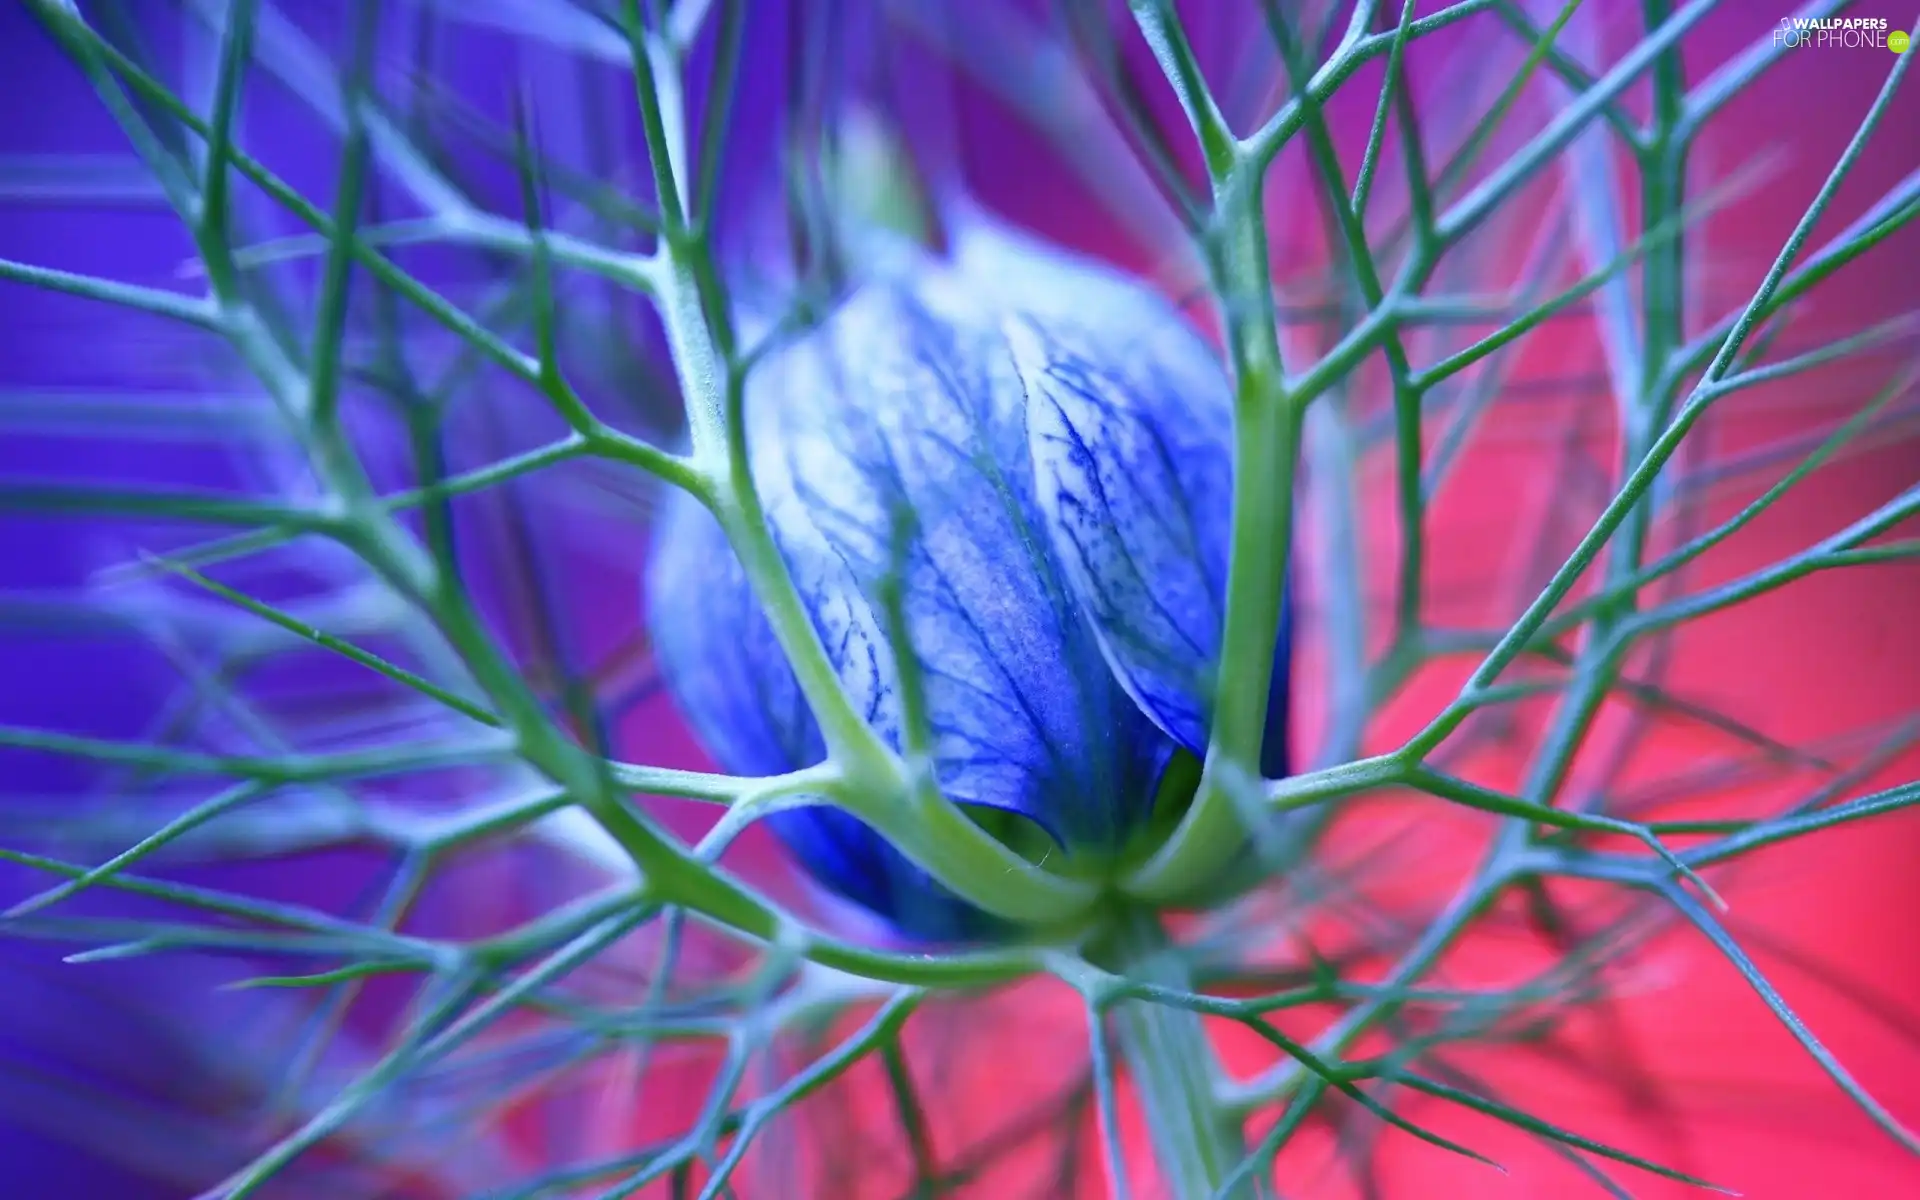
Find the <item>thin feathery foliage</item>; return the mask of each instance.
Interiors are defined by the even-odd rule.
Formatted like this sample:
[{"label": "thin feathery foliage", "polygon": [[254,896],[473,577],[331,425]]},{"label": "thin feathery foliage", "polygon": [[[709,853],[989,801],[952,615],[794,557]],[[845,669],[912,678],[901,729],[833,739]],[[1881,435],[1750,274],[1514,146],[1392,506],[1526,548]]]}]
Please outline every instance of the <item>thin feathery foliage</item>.
[{"label": "thin feathery foliage", "polygon": [[[93,93],[125,151],[16,157],[0,166],[6,203],[170,213],[184,268],[162,282],[0,259],[0,279],[101,305],[102,338],[156,342],[145,386],[92,393],[19,385],[0,395],[6,437],[59,450],[6,466],[0,508],[87,532],[88,575],[0,595],[4,644],[114,657],[153,704],[113,729],[53,712],[0,727],[8,768],[0,855],[17,868],[0,933],[76,946],[60,970],[160,956],[199,964],[210,1013],[259,1000],[217,1071],[239,1130],[204,1156],[120,1148],[202,1195],[737,1196],[1032,1194],[1310,1195],[1340,1171],[1366,1196],[1387,1138],[1479,1159],[1471,1131],[1505,1125],[1543,1146],[1597,1193],[1632,1195],[1628,1171],[1710,1188],[1685,1164],[1583,1135],[1580,1108],[1510,1093],[1489,1063],[1576,1048],[1566,1031],[1605,1027],[1648,945],[1687,937],[1734,971],[1836,1090],[1910,1153],[1920,1140],[1825,1044],[1759,963],[1775,953],[1722,902],[1746,857],[1908,809],[1919,716],[1797,745],[1662,679],[1686,631],[1727,610],[1843,570],[1911,585],[1920,481],[1797,550],[1705,577],[1832,468],[1914,437],[1915,313],[1837,327],[1812,308],[1884,255],[1912,252],[1920,169],[1862,197],[1863,164],[1899,156],[1911,54],[1858,53],[1881,86],[1805,190],[1803,213],[1754,281],[1716,279],[1715,217],[1779,179],[1779,162],[1699,163],[1702,139],[1792,54],[1754,20],[1749,47],[1700,72],[1692,46],[1716,4],[1247,4],[1236,25],[1205,5],[829,4],[783,8],[784,94],[749,79],[763,13],[749,0],[304,6],[260,0],[145,5],[28,0],[41,36]],[[898,663],[907,732],[891,745],[837,676],[747,467],[747,380],[835,308],[872,223],[923,233],[969,176],[960,109],[986,100],[1137,245],[1155,283],[1206,321],[1232,381],[1232,529],[1211,727],[1180,818],[1111,878],[1078,877],[952,802],[933,780],[911,646]],[[754,779],[623,757],[634,746],[686,762],[636,610],[648,529],[669,488],[691,494],[723,529],[826,745],[821,765]],[[823,799],[863,820],[950,891],[1036,934],[953,950],[867,936],[794,883],[755,825]],[[1445,505],[1477,473],[1550,473],[1542,511],[1499,530],[1498,560],[1455,565]],[[1262,740],[1290,571],[1310,662],[1294,678],[1298,770],[1263,773]],[[1060,1065],[1047,1092],[1000,1096],[989,1121],[956,1110],[978,1061],[1029,1054]],[[1633,754],[1665,722],[1698,740],[1687,771],[1635,778]],[[1530,940],[1525,969],[1474,978],[1446,965],[1477,938]],[[874,116],[895,60],[933,80],[894,130]],[[1623,1047],[1601,1073],[1660,1117],[1648,1066]],[[1417,903],[1395,884],[1457,858],[1460,870]],[[1765,812],[1715,804],[1747,780],[1769,781]],[[68,1123],[144,1119],[95,1096]],[[310,870],[324,901],[275,877]],[[1128,1142],[1143,1121],[1158,1177]]]}]

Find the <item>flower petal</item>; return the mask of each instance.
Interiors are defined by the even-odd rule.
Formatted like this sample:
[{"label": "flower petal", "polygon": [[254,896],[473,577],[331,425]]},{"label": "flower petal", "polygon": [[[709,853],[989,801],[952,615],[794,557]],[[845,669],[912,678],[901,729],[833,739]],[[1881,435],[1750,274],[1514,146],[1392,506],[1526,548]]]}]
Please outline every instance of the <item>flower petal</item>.
[{"label": "flower petal", "polygon": [[[1232,407],[1225,376],[1204,345],[1184,327],[1089,326],[1015,318],[1005,328],[1029,401],[1029,444],[1048,536],[1116,674],[1137,703],[1169,735],[1196,754],[1204,750],[1223,616],[1231,500]],[[1181,320],[1170,308],[1159,318],[1164,326]],[[1107,307],[1112,312],[1146,306],[1131,302]]]},{"label": "flower petal", "polygon": [[838,895],[885,919],[894,929],[915,940],[934,943],[985,939],[1004,928],[1004,923],[958,898],[891,846],[883,837],[851,814],[822,804],[769,815],[767,824],[813,877]]},{"label": "flower petal", "polygon": [[[1018,315],[1006,322],[1030,405],[1029,429],[1039,497],[1055,552],[1097,631],[1113,671],[1160,728],[1193,752],[1203,752],[1222,624],[1231,517],[1232,415],[1231,388],[1217,356],[1176,308],[1156,292],[1101,264],[1066,254],[969,207],[956,214],[948,287],[980,304]],[[1273,779],[1289,772],[1287,740],[1292,622],[1290,597],[1282,609],[1262,761],[1263,773]]]},{"label": "flower petal", "polygon": [[1290,743],[1291,654],[1294,624],[1291,577],[1283,595],[1272,674],[1270,678],[1268,709],[1263,734],[1260,764],[1263,777],[1270,779],[1284,778],[1292,773],[1292,757]]},{"label": "flower petal", "polygon": [[[748,776],[779,775],[823,760],[824,744],[792,671],[717,520],[691,496],[676,490],[665,504],[649,570],[648,619],[655,656],[669,689],[704,746],[723,769]],[[827,804],[774,813],[765,822],[817,880],[837,894],[876,913],[904,933],[921,940],[945,941],[984,936],[997,926],[992,919],[943,888],[859,820]]]},{"label": "flower petal", "polygon": [[885,285],[860,292],[748,396],[752,466],[782,548],[845,682],[879,730],[899,743],[898,671],[877,615],[882,583],[897,570],[904,582],[907,633],[924,674],[936,774],[950,799],[1023,813],[1066,846],[1114,847],[1145,813],[1163,747],[1112,680],[1049,551],[1027,461],[1024,395],[994,324],[956,296]]},{"label": "flower petal", "polygon": [[1157,292],[1106,264],[1071,253],[1030,236],[976,209],[957,216],[952,234],[952,255],[942,272],[945,289],[970,298],[976,306],[998,312],[1023,314],[1058,332],[1085,331],[1094,337],[1093,345],[1116,351],[1125,360],[1150,350],[1153,357],[1198,356],[1197,362],[1219,373],[1214,357],[1183,316]]},{"label": "flower petal", "polygon": [[692,496],[675,488],[662,508],[648,572],[647,616],[654,658],[678,706],[713,759],[728,772],[754,777],[781,774],[817,763],[825,757],[824,744],[793,673],[717,520]]}]

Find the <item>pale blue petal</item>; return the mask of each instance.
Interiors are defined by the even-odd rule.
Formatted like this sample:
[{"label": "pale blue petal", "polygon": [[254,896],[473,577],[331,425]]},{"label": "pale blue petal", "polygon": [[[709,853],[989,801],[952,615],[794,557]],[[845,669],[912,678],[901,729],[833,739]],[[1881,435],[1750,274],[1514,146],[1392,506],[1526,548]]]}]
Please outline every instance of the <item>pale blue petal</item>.
[{"label": "pale blue petal", "polygon": [[1102,262],[1065,252],[977,211],[959,222],[952,232],[952,253],[948,264],[927,274],[939,279],[938,287],[982,311],[1024,314],[1060,334],[1086,332],[1092,343],[1078,347],[1082,351],[1102,348],[1116,352],[1120,363],[1141,355],[1188,358],[1197,350],[1205,361],[1218,363],[1182,315],[1157,292]]}]

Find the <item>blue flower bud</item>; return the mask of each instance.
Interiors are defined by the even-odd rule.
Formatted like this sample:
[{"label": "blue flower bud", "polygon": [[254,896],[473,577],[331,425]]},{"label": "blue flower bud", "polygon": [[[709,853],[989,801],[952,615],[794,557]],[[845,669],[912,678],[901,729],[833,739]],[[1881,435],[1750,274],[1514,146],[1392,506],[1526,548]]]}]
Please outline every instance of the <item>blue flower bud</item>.
[{"label": "blue flower bud", "polygon": [[[1123,277],[972,221],[959,228],[950,261],[915,257],[862,287],[814,331],[767,359],[751,378],[744,406],[749,462],[774,537],[844,688],[881,736],[901,744],[899,655],[910,652],[922,668],[935,777],[950,800],[1029,822],[1069,859],[1111,860],[1148,821],[1162,772],[1178,750],[1203,753],[1219,649],[1230,517],[1232,421],[1229,385],[1214,354],[1169,303]],[[822,738],[716,521],[687,496],[676,496],[664,518],[650,571],[649,617],[662,673],[697,734],[724,769],[753,776],[791,771],[821,760]],[[994,923],[937,885],[856,818],[824,805],[776,814],[771,825],[817,879],[916,938],[945,939],[983,935]],[[902,585],[906,647],[889,641],[883,594],[892,580]]]}]

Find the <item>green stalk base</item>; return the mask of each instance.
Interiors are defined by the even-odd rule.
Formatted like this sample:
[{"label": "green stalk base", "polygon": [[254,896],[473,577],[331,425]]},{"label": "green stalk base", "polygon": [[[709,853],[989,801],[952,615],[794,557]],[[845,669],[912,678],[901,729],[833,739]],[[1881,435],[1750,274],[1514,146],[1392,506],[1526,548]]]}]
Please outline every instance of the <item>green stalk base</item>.
[{"label": "green stalk base", "polygon": [[[1112,1006],[1110,1017],[1120,1056],[1134,1084],[1169,1194],[1179,1200],[1239,1199],[1253,1195],[1251,1184],[1242,1184],[1223,1194],[1222,1187],[1246,1156],[1241,1124],[1222,1110],[1217,1098],[1218,1068],[1201,1016],[1191,1011],[1149,1001],[1123,1000]],[[1183,964],[1169,951],[1165,934],[1153,913],[1135,910],[1118,919],[1100,948],[1104,966],[1134,979],[1183,990],[1190,984]]]}]

